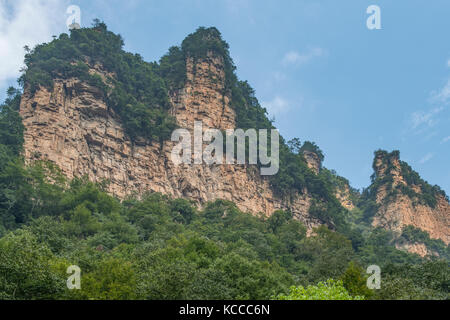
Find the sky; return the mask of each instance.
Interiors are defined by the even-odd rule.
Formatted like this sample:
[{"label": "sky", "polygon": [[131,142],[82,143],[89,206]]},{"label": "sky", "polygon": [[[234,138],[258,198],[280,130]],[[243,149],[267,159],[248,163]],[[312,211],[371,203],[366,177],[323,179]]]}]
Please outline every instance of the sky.
[{"label": "sky", "polygon": [[[240,79],[249,81],[262,105],[267,108],[284,138],[315,141],[324,152],[326,167],[349,179],[352,186],[359,189],[369,186],[374,150],[401,150],[401,159],[407,162],[429,183],[439,185],[450,195],[450,1],[446,0],[347,0],[343,1],[329,0],[186,0],[182,1],[138,0],[125,1],[111,0],[0,0],[0,100],[4,100],[7,87],[15,84],[23,63],[23,45],[33,46],[51,40],[53,36],[67,31],[67,8],[72,4],[81,8],[81,25],[88,28],[95,17],[104,21],[110,30],[121,34],[125,40],[125,50],[140,54],[148,61],[157,61],[172,45],[179,45],[184,38],[200,26],[216,26],[230,46],[230,51]],[[366,21],[371,15],[366,12],[370,4],[380,7],[381,29],[368,29]]]}]

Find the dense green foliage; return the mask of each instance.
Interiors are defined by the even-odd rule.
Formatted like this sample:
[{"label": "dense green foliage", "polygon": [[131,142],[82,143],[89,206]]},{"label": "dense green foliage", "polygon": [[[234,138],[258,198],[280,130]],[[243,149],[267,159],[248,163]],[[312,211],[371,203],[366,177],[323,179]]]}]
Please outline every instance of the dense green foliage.
[{"label": "dense green foliage", "polygon": [[[108,106],[119,114],[127,133],[133,141],[141,137],[162,142],[169,137],[175,126],[174,119],[166,113],[169,107],[169,92],[181,88],[186,80],[186,62],[188,58],[193,59],[194,64],[201,59],[209,59],[212,54],[223,58],[225,77],[223,96],[227,95],[231,97],[231,105],[236,112],[237,128],[273,129],[272,121],[268,119],[266,110],[260,106],[254,91],[246,81],[239,81],[235,73],[235,66],[230,56],[228,44],[222,39],[219,31],[215,28],[200,28],[185,39],[179,47],[172,47],[159,63],[146,63],[141,56],[123,52],[123,38],[107,30],[106,25],[96,20],[93,27],[72,30],[70,35],[64,34],[47,44],[38,45],[26,55],[25,62],[27,67],[19,81],[33,93],[41,86],[51,89],[55,79],[77,78],[97,87]],[[306,189],[317,201],[318,205],[313,208],[312,214],[327,223],[340,224],[332,221],[332,217],[342,215],[342,208],[334,197],[331,184],[325,176],[317,176],[309,169],[303,156],[303,151],[314,151],[323,161],[323,153],[314,143],[306,141],[294,151],[282,139],[280,151],[280,172],[270,180],[275,191],[283,196],[291,196],[293,192],[303,193]],[[101,68],[92,73],[93,68]]]},{"label": "dense green foliage", "polygon": [[440,261],[430,261],[414,265],[400,265],[390,264],[385,267],[385,276],[382,283],[381,290],[377,293],[377,297],[381,299],[390,299],[393,295],[398,299],[409,300],[413,299],[418,300],[431,299],[440,299],[449,300],[450,284],[449,266],[448,261],[442,260]]},{"label": "dense green foliage", "polygon": [[[423,265],[419,257],[396,250],[392,245],[392,235],[385,231],[378,229],[364,237],[356,248],[352,240],[323,226],[317,229],[313,237],[306,237],[306,228],[288,212],[278,211],[267,219],[252,216],[238,210],[233,203],[217,200],[199,211],[187,200],[169,198],[159,194],[149,194],[140,200],[131,198],[121,202],[103,191],[104,186],[91,183],[84,179],[76,179],[70,182],[48,163],[38,162],[26,167],[15,149],[20,150],[23,139],[22,130],[8,131],[7,127],[20,128],[21,122],[16,110],[18,92],[10,89],[10,95],[0,113],[1,150],[10,150],[1,156],[5,159],[0,175],[0,299],[267,299],[280,295],[288,298],[290,286],[310,286],[330,279],[343,280],[343,285],[352,297],[379,298],[399,298],[410,297],[445,298],[448,294],[448,262]],[[364,265],[379,264],[383,270],[389,267],[395,275],[386,274],[386,290],[378,292],[367,291],[363,284],[366,276],[357,264]],[[82,271],[81,290],[70,291],[66,286],[67,268],[71,265],[78,265]],[[344,298],[335,291],[343,293],[341,286],[326,288],[319,284],[319,289],[306,289],[307,297]],[[436,270],[436,276],[429,272],[416,284],[413,269]],[[414,283],[414,291],[406,291],[398,283],[399,278],[404,283]]]},{"label": "dense green foliage", "polygon": [[[149,194],[141,200],[130,199],[121,203],[102,191],[100,187],[83,180],[76,180],[60,191],[53,204],[58,213],[49,215],[39,210],[40,216],[31,217],[17,229],[6,233],[0,240],[0,296],[6,299],[246,299],[267,299],[280,294],[286,295],[290,286],[306,286],[330,279],[340,279],[348,292],[355,296],[366,294],[365,298],[377,298],[377,292],[372,295],[361,284],[365,279],[361,269],[354,269],[352,261],[359,261],[363,265],[369,260],[385,267],[384,260],[395,261],[395,254],[404,258],[397,261],[408,270],[413,266],[406,261],[420,262],[418,258],[391,248],[392,253],[386,252],[386,248],[368,245],[359,251],[353,250],[351,242],[343,236],[324,227],[318,229],[315,236],[307,237],[304,226],[282,210],[266,220],[240,212],[231,202],[219,201],[208,204],[204,210],[198,211],[186,200],[173,200],[158,194]],[[433,287],[429,290],[430,282],[423,278],[420,287],[426,289],[427,299],[446,296],[444,276],[448,266],[441,263],[436,277],[429,275]],[[82,270],[81,290],[70,291],[65,287],[66,267],[77,264]],[[407,292],[393,292],[389,298],[402,297]],[[409,273],[401,276],[408,281],[414,277]]]},{"label": "dense green foliage", "polygon": [[367,299],[373,298],[375,294],[373,290],[369,289],[367,285],[367,276],[364,272],[363,268],[359,265],[353,262],[351,262],[348,267],[344,274],[341,276],[341,280],[345,289],[347,290],[350,295],[355,296],[364,297]]},{"label": "dense green foliage", "polygon": [[[233,203],[217,200],[199,211],[187,200],[169,198],[159,194],[149,194],[140,200],[131,198],[121,202],[104,192],[102,185],[96,185],[84,179],[66,181],[52,165],[41,162],[25,167],[19,157],[11,152],[9,160],[1,172],[0,194],[2,198],[0,210],[2,235],[0,239],[0,299],[267,299],[277,296],[284,299],[317,298],[335,299],[356,298],[448,298],[448,262],[423,262],[419,257],[396,250],[392,245],[392,235],[385,231],[378,229],[368,235],[356,249],[348,238],[323,226],[317,229],[313,237],[306,237],[306,228],[288,212],[278,211],[267,219],[252,216],[238,210]],[[374,263],[380,265],[385,274],[383,291],[373,292],[364,287],[365,276],[360,266]],[[66,288],[67,269],[71,264],[81,267],[81,290],[70,290]],[[7,104],[2,108],[1,117],[11,116],[14,98],[10,97]],[[2,148],[20,149],[20,135],[13,139],[18,145],[2,145]],[[5,132],[5,123],[17,125],[21,122],[1,121],[0,132]],[[416,275],[413,270],[424,270],[424,276]],[[343,282],[323,282],[334,278]],[[288,291],[293,286],[299,288]]]},{"label": "dense green foliage", "polygon": [[2,147],[1,151],[0,166],[3,167],[8,157],[14,156],[18,156],[22,149],[24,128],[20,116],[18,112],[21,98],[21,93],[12,87],[7,90],[7,97],[4,104],[0,105],[0,144]]},{"label": "dense green foliage", "polygon": [[[274,129],[273,122],[268,119],[267,110],[262,107],[255,96],[255,92],[247,81],[240,81],[235,72],[235,66],[229,52],[229,46],[221,37],[220,32],[215,28],[201,28],[187,37],[182,43],[181,47],[172,47],[160,62],[162,76],[166,78],[173,88],[181,88],[186,80],[186,61],[189,57],[195,63],[201,59],[210,59],[212,55],[222,57],[224,66],[225,78],[223,96],[229,95],[232,107],[236,113],[236,127],[242,129]],[[315,198],[317,205],[312,208],[311,214],[334,227],[343,223],[343,217],[344,211],[340,204],[334,196],[332,183],[325,174],[316,175],[309,169],[303,155],[304,150],[316,153],[322,162],[324,158],[323,153],[315,143],[307,141],[302,144],[297,138],[287,143],[281,138],[279,160],[279,170],[278,174],[270,178],[270,183],[276,193],[284,197],[289,197],[296,193],[303,194],[306,190]]]},{"label": "dense green foliage", "polygon": [[[302,143],[297,139],[282,143],[280,149],[280,173],[269,180],[275,191],[286,198],[307,191],[314,199],[309,213],[327,224],[315,230],[312,236],[306,238],[306,229],[290,212],[276,211],[270,218],[256,217],[240,211],[235,204],[221,200],[209,203],[200,211],[188,200],[170,198],[160,194],[147,194],[140,199],[130,198],[121,202],[105,192],[105,184],[94,184],[83,178],[69,181],[50,163],[36,162],[25,165],[21,155],[24,129],[18,111],[21,93],[10,88],[7,99],[0,109],[0,299],[267,299],[276,297],[283,299],[449,299],[449,262],[435,258],[428,261],[396,249],[394,245],[395,235],[385,230],[372,228],[361,222],[367,220],[365,211],[359,209],[349,212],[342,207],[334,195],[337,189],[349,183],[324,167],[318,175],[308,168],[303,151],[313,151],[323,160],[323,152],[312,142]],[[201,28],[187,38],[180,47],[172,47],[158,64],[144,62],[140,56],[123,52],[123,39],[107,30],[105,25],[97,21],[93,28],[73,30],[70,36],[64,34],[50,43],[38,46],[28,53],[25,60],[27,68],[20,81],[33,92],[39,85],[51,89],[55,78],[77,77],[97,87],[108,105],[122,117],[130,137],[164,140],[173,128],[173,121],[167,114],[169,92],[182,86],[186,80],[186,57],[201,59],[213,52],[224,57],[227,78],[224,94],[231,94],[239,128],[274,128],[248,83],[237,79],[227,46],[215,28]],[[383,285],[380,291],[367,290],[365,267],[377,263],[382,269]],[[67,290],[67,266],[78,265],[82,270],[81,290]],[[406,229],[403,236],[406,240],[425,242],[441,250],[441,246],[415,230]],[[98,63],[114,77],[89,73],[89,69]],[[355,190],[350,190],[355,200],[364,201]]]},{"label": "dense green foliage", "polygon": [[352,297],[348,292],[343,285],[342,281],[337,281],[329,280],[326,282],[319,282],[317,286],[312,286],[312,285],[305,287],[301,286],[297,287],[291,287],[288,295],[280,295],[276,298],[279,300],[363,300],[363,297],[357,296]]},{"label": "dense green foliage", "polygon": [[77,78],[99,89],[99,94],[107,103],[121,118],[126,131],[133,141],[139,137],[152,140],[162,141],[168,138],[175,127],[175,121],[167,112],[169,108],[168,85],[160,74],[160,68],[158,64],[145,62],[140,55],[125,52],[122,48],[124,43],[122,37],[109,31],[104,23],[95,20],[93,28],[72,29],[70,35],[62,34],[51,42],[39,45],[25,55],[26,68],[19,82],[33,93],[41,86],[51,90],[54,84],[54,79],[60,79]]}]

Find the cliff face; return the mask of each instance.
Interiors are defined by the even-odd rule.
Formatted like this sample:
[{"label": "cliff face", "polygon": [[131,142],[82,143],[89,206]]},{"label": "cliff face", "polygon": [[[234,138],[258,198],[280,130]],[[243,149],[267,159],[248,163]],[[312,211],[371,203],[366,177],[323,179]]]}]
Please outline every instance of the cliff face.
[{"label": "cliff face", "polygon": [[[29,162],[39,159],[47,160],[56,164],[68,178],[86,176],[92,181],[109,181],[109,191],[121,199],[129,195],[139,196],[147,192],[159,192],[176,198],[181,197],[192,199],[200,206],[209,201],[224,199],[234,202],[242,211],[269,216],[276,210],[288,209],[311,230],[321,222],[309,215],[312,198],[304,186],[308,185],[315,196],[330,192],[327,184],[319,184],[327,178],[335,188],[335,196],[345,209],[352,210],[361,199],[350,186],[347,180],[325,170],[321,163],[323,156],[314,142],[300,148],[308,166],[318,177],[312,178],[308,170],[308,179],[313,180],[314,184],[301,184],[295,188],[304,188],[302,195],[291,193],[289,197],[283,198],[274,193],[267,178],[260,176],[259,171],[255,166],[232,165],[175,165],[170,158],[175,143],[168,141],[161,144],[136,137],[132,143],[121,122],[121,117],[108,107],[103,96],[105,92],[88,83],[97,83],[82,79],[99,80],[93,73],[104,79],[121,78],[121,68],[114,69],[114,63],[109,64],[110,70],[116,70],[117,74],[109,73],[100,64],[108,65],[108,59],[93,60],[88,58],[80,66],[70,62],[81,58],[64,56],[60,62],[72,75],[77,74],[80,78],[57,78],[59,68],[47,70],[42,78],[53,78],[53,86],[39,87],[40,77],[36,80],[32,72],[21,99],[20,112],[26,129],[24,137],[24,157]],[[177,76],[185,69],[186,79],[182,88],[169,93],[170,107],[169,113],[176,119],[178,126],[189,130],[193,136],[194,123],[201,120],[204,130],[211,128],[223,130],[236,128],[236,114],[231,105],[229,80],[227,76],[233,68],[226,45],[208,35],[201,40],[214,49],[196,55],[197,59],[185,58],[193,50],[203,47],[194,34],[187,37],[178,52],[184,55],[170,67],[176,66]],[[396,155],[386,154],[377,155],[374,166],[377,178],[374,184],[375,196],[369,200],[375,200],[380,207],[373,219],[373,226],[381,226],[400,234],[405,226],[412,226],[428,232],[432,238],[441,239],[448,244],[450,207],[445,195],[438,192],[416,176],[405,175],[405,167]],[[135,88],[133,99],[141,95],[142,86],[137,85],[138,78],[133,78],[134,82],[128,82],[125,92]],[[28,68],[40,68],[35,64],[48,58],[37,55],[36,62],[31,58]],[[155,100],[159,94],[151,92],[142,103]],[[129,98],[120,102],[119,112],[132,109],[123,108]],[[236,99],[241,104],[243,100],[250,105],[252,100]],[[119,82],[102,81],[104,86]],[[421,248],[414,246],[416,252],[425,252]],[[148,70],[137,64],[138,71]],[[28,89],[33,82],[37,90]],[[133,121],[139,122],[139,117],[134,114]],[[173,78],[160,78],[163,84],[167,80]],[[318,212],[327,218],[327,212]],[[120,47],[121,40],[116,38]],[[41,68],[48,69],[48,64]],[[114,61],[124,61],[118,58]]]},{"label": "cliff face", "polygon": [[[296,218],[303,221],[310,229],[320,223],[308,215],[310,200],[308,196],[298,196],[293,199],[282,199],[274,195],[267,180],[261,177],[258,170],[251,166],[229,165],[185,165],[175,166],[171,159],[171,151],[174,143],[167,141],[162,145],[143,141],[132,143],[125,134],[119,118],[113,111],[108,108],[97,89],[77,79],[71,79],[56,79],[52,92],[42,87],[33,96],[26,89],[21,100],[20,112],[26,129],[24,150],[26,160],[43,159],[48,160],[57,164],[68,178],[87,176],[93,181],[110,180],[109,191],[122,199],[132,193],[140,195],[147,191],[159,192],[175,197],[185,197],[195,200],[199,205],[217,199],[223,199],[235,202],[241,210],[256,214],[261,213],[267,217],[278,209],[290,209]],[[214,128],[223,130],[235,128],[235,111],[230,107],[229,96],[223,96],[225,81],[225,75],[222,58],[211,55],[207,58],[196,62],[188,59],[186,63],[187,80],[184,88],[171,95],[172,107],[170,111],[175,117],[179,126],[192,131],[194,122],[203,121],[203,129]],[[105,72],[98,66],[90,70],[105,77]]]},{"label": "cliff face", "polygon": [[418,242],[416,243],[406,243],[396,244],[396,248],[403,251],[408,251],[408,252],[416,254],[422,257],[439,256],[437,253],[431,250],[423,243]]},{"label": "cliff face", "polygon": [[342,206],[348,210],[352,210],[356,207],[354,203],[351,198],[350,186],[347,184],[340,188],[337,188],[335,195],[336,197],[339,201]]},{"label": "cliff face", "polygon": [[[389,178],[389,183],[384,183],[379,186],[376,193],[376,201],[380,206],[378,211],[373,220],[373,226],[380,226],[391,230],[400,234],[405,226],[413,226],[424,231],[428,232],[431,238],[443,240],[448,245],[450,241],[450,205],[446,198],[440,194],[434,195],[436,203],[434,207],[420,201],[419,198],[423,193],[422,186],[407,182],[407,180],[404,176],[401,162],[398,155],[385,155],[381,154],[376,157],[374,166],[377,179]],[[411,245],[411,252],[423,253],[424,251],[422,247]],[[408,189],[413,196],[410,196],[401,190]],[[400,190],[393,194],[392,190]]]},{"label": "cliff face", "polygon": [[319,174],[319,173],[321,166],[321,161],[319,157],[316,153],[309,151],[303,151],[303,155],[306,161],[307,165],[315,174]]},{"label": "cliff face", "polygon": [[[351,198],[350,186],[347,180],[346,183],[334,186],[336,187],[334,195],[339,202],[346,210],[352,210],[356,207]],[[308,167],[317,175],[320,173],[322,166],[322,161],[318,155],[314,152],[305,150],[302,153],[306,161]]]}]

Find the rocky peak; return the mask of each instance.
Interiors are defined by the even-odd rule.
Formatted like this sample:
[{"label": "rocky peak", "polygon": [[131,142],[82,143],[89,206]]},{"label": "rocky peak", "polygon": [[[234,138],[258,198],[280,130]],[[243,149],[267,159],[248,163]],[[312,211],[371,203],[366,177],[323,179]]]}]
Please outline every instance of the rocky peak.
[{"label": "rocky peak", "polygon": [[[200,206],[209,201],[224,199],[234,202],[242,211],[268,216],[278,209],[289,210],[310,229],[324,222],[309,214],[313,196],[305,187],[286,196],[275,193],[269,179],[260,175],[254,166],[224,165],[175,165],[171,160],[171,153],[174,143],[169,140],[172,127],[164,127],[161,122],[174,118],[178,127],[192,130],[196,121],[202,121],[204,130],[211,128],[223,130],[235,128],[239,112],[248,111],[245,104],[238,108],[232,100],[230,78],[237,83],[227,45],[215,28],[201,28],[184,40],[181,47],[175,47],[166,57],[169,63],[149,64],[134,56],[132,65],[138,65],[130,72],[142,76],[117,82],[121,68],[115,69],[109,58],[109,67],[102,65],[100,56],[94,63],[76,64],[65,56],[59,57],[62,66],[70,71],[65,77],[59,70],[45,70],[44,77],[53,80],[42,87],[40,79],[30,71],[20,105],[20,111],[26,130],[24,137],[24,156],[28,162],[37,159],[47,160],[56,164],[68,178],[86,176],[93,181],[109,181],[109,191],[121,199],[132,194],[142,195],[146,192],[159,192],[174,197],[185,197],[193,200]],[[404,226],[411,225],[426,231],[434,238],[449,241],[449,204],[445,196],[422,180],[401,160],[398,152],[388,153],[380,150],[375,156],[373,189],[380,207],[372,223],[401,233]],[[305,142],[295,154],[302,153],[309,168],[319,176],[324,155],[315,143]],[[116,62],[120,63],[132,57],[120,51],[121,38],[105,32],[105,37],[111,40],[104,43],[94,36],[92,41],[102,44],[114,43]],[[335,194],[343,206],[350,210],[354,208],[348,183]],[[65,35],[54,41],[64,41],[66,45],[81,49],[85,47]],[[50,66],[37,54],[29,68],[42,62],[42,68]],[[111,108],[108,91],[115,88],[116,105]],[[149,90],[139,82],[141,78],[156,88]],[[140,129],[132,139],[129,124]],[[138,136],[154,129],[155,135]],[[72,32],[86,32],[89,40],[89,30],[80,29]],[[120,65],[127,70],[130,65]],[[161,131],[168,134],[163,139]],[[142,91],[145,97],[139,100]]]},{"label": "rocky peak", "polygon": [[[56,164],[68,178],[86,176],[93,181],[107,180],[109,191],[121,199],[132,194],[141,195],[146,192],[159,192],[174,197],[184,197],[192,199],[200,206],[209,201],[223,199],[235,202],[241,211],[268,216],[278,209],[290,210],[296,218],[304,222],[309,229],[320,224],[318,220],[309,216],[311,198],[306,194],[285,199],[274,194],[267,179],[260,176],[251,166],[213,165],[175,165],[171,160],[171,153],[174,143],[142,140],[132,141],[127,134],[121,118],[109,106],[95,85],[77,77],[54,78],[52,87],[38,87],[35,92],[25,89],[20,107],[20,113],[27,130],[25,134],[24,155],[28,162],[37,159],[47,160]],[[183,42],[185,53],[185,80],[182,87],[170,92],[170,114],[174,116],[179,127],[191,130],[195,121],[203,121],[203,126],[222,130],[236,128],[236,115],[230,103],[230,94],[227,90],[227,77],[232,66],[225,45],[215,37],[207,36],[200,39],[205,45],[198,45],[196,41],[200,32],[192,35]],[[92,65],[88,73],[105,76]],[[107,76],[114,78],[114,73]]]},{"label": "rocky peak", "polygon": [[375,153],[373,182],[370,188],[372,189],[373,195],[379,207],[373,221],[373,226],[380,226],[391,230],[400,235],[406,226],[412,226],[429,233],[430,237],[434,239],[440,239],[447,244],[450,242],[450,205],[445,194],[439,187],[430,185],[425,181],[406,163],[400,160],[400,153],[396,151],[389,153],[385,151],[378,151]]},{"label": "rocky peak", "polygon": [[387,177],[392,178],[392,182],[394,186],[401,184],[406,185],[406,183],[402,176],[402,164],[400,160],[400,151],[394,151],[390,153],[381,150],[376,152],[373,166],[374,170],[374,179],[382,179]]},{"label": "rocky peak", "polygon": [[306,150],[303,150],[302,153],[304,157],[309,168],[313,170],[316,173],[314,174],[319,174],[320,169],[322,165],[322,162],[320,158],[317,154],[318,153],[310,151]]},{"label": "rocky peak", "polygon": [[202,121],[205,127],[223,130],[235,128],[235,113],[230,104],[230,99],[229,95],[225,93],[225,84],[226,78],[223,59],[221,56],[217,55],[212,52],[208,52],[206,58],[198,60],[188,56],[186,63],[186,82],[184,88],[174,94],[172,98],[173,105],[172,112],[175,116],[180,127],[192,129],[195,121]]},{"label": "rocky peak", "polygon": [[399,165],[400,155],[398,151],[394,151],[391,153],[387,153],[389,152],[382,150],[380,150],[375,152],[375,154],[374,165],[373,165],[375,173],[377,177],[382,177],[391,172],[389,169],[399,168]]}]

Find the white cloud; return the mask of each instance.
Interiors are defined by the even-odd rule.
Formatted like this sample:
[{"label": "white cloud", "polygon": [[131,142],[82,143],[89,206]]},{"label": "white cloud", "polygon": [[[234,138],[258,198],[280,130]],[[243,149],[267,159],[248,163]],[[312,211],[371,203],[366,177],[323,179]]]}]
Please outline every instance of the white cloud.
[{"label": "white cloud", "polygon": [[432,94],[432,98],[431,98],[433,102],[442,103],[446,104],[446,103],[450,102],[450,79],[448,79],[446,83],[442,89],[436,92],[433,92]]},{"label": "white cloud", "polygon": [[449,67],[450,69],[450,59],[448,60],[447,61],[447,67]]},{"label": "white cloud", "polygon": [[449,141],[450,141],[450,136],[443,138],[441,142],[441,144],[443,144]]},{"label": "white cloud", "polygon": [[4,87],[9,82],[13,79],[18,77],[19,71],[23,66],[24,51],[23,46],[28,45],[31,49],[37,44],[51,40],[52,36],[66,31],[65,21],[67,17],[65,12],[69,1],[47,0],[1,0],[0,6],[0,87]]},{"label": "white cloud", "polygon": [[411,114],[410,121],[410,128],[416,132],[414,133],[423,133],[424,130],[429,129],[435,126],[442,118],[442,114],[445,110],[450,102],[450,78],[446,83],[440,90],[431,92],[429,102],[432,107],[425,111],[417,111]]},{"label": "white cloud", "polygon": [[313,48],[309,48],[306,52],[302,53],[296,52],[298,51],[291,51],[285,54],[285,55],[282,61],[282,64],[286,66],[291,65],[296,65],[298,66],[303,65],[307,63],[316,57],[320,57],[324,55],[324,50],[321,48],[315,47],[311,47]]},{"label": "white cloud", "polygon": [[420,164],[424,164],[433,158],[434,154],[430,153],[426,154],[419,162]]},{"label": "white cloud", "polygon": [[423,111],[419,111],[415,112],[411,115],[411,119],[412,129],[416,129],[422,126],[432,127],[433,126],[437,123],[436,115],[440,113],[444,108],[442,107],[437,107],[425,112]]},{"label": "white cloud", "polygon": [[277,96],[271,101],[267,102],[263,102],[261,103],[262,107],[266,108],[270,116],[273,116],[281,114],[286,112],[289,110],[290,106],[289,102],[281,97]]},{"label": "white cloud", "polygon": [[[427,107],[421,110],[411,113],[405,123],[405,129],[402,134],[408,136],[411,134],[416,138],[414,139],[420,138],[420,142],[426,142],[433,139],[436,144],[443,144],[450,141],[450,136],[442,138],[442,141],[437,135],[448,134],[449,115],[450,109],[450,76],[444,81],[444,85],[438,90],[431,91],[427,100]],[[435,155],[431,154],[427,154],[420,162],[422,164],[430,160]],[[450,68],[450,58],[447,63]],[[401,140],[406,142],[406,136]]]}]

